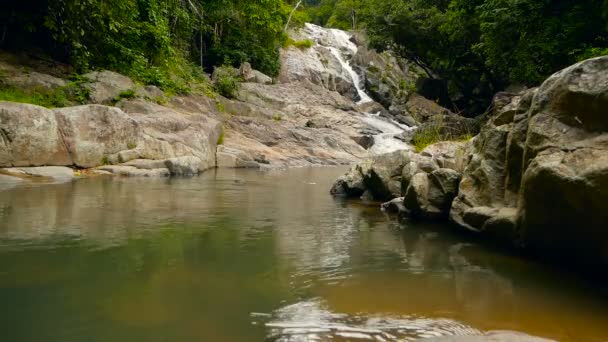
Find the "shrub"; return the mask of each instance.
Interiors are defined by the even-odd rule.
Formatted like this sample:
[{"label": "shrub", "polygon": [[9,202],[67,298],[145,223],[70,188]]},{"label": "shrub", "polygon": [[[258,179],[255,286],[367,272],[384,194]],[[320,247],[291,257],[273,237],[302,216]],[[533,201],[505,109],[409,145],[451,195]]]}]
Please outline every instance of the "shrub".
[{"label": "shrub", "polygon": [[222,66],[220,67],[216,67],[213,76],[213,84],[216,91],[220,94],[228,98],[233,98],[237,95],[240,88],[240,84],[241,80],[238,70],[235,69],[229,66]]}]

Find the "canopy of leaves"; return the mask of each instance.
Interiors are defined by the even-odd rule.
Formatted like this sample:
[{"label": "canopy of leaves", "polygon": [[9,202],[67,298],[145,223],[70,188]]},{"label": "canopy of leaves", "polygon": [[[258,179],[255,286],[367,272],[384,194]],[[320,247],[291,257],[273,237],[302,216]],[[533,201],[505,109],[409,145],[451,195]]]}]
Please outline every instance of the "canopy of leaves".
[{"label": "canopy of leaves", "polygon": [[608,0],[372,0],[363,1],[349,0],[320,0],[310,7],[311,18],[319,24],[342,28],[352,28],[352,16],[356,15],[357,29],[365,29],[373,45],[380,50],[391,49],[424,67],[432,77],[439,77],[447,81],[454,107],[472,114],[478,114],[486,108],[493,94],[513,84],[536,85],[552,73],[585,58],[608,54]]},{"label": "canopy of leaves", "polygon": [[[270,75],[277,75],[279,68],[279,48],[284,37],[283,28],[292,6],[281,0],[61,0],[23,0],[9,2],[0,13],[0,22],[4,23],[0,37],[0,48],[34,48],[61,60],[69,61],[80,71],[98,68],[106,68],[124,73],[142,81],[163,86],[172,86],[172,77],[176,74],[192,74],[191,70],[184,65],[199,65],[210,71],[216,65],[231,64],[235,66],[247,60],[256,68]],[[304,11],[299,11],[295,17],[294,23],[299,24],[307,18]]]}]

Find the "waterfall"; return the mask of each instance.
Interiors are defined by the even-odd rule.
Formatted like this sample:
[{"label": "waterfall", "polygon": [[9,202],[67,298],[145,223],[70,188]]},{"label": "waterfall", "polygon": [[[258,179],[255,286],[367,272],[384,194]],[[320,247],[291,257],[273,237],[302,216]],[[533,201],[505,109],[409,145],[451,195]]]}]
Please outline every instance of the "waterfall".
[{"label": "waterfall", "polygon": [[[358,48],[356,44],[351,41],[351,35],[344,31],[336,29],[328,29],[309,23],[305,23],[305,29],[310,37],[317,44],[328,48],[343,68],[350,76],[357,91],[359,98],[358,105],[374,101],[365,91],[360,77],[351,66],[350,61],[358,53]],[[409,144],[395,138],[395,136],[414,129],[416,127],[409,127],[398,123],[392,120],[381,118],[379,114],[363,113],[362,121],[383,133],[374,135],[374,144],[370,149],[371,154],[380,154],[412,148]]]}]

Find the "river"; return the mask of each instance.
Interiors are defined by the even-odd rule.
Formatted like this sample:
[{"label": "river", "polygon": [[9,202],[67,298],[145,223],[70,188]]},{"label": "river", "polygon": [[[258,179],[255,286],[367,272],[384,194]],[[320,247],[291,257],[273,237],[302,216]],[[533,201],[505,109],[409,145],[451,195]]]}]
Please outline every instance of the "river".
[{"label": "river", "polygon": [[464,236],[453,234],[445,226],[402,224],[381,212],[378,204],[334,199],[327,193],[332,182],[345,168],[307,168],[271,173],[243,170],[217,170],[189,179],[90,178],[63,184],[32,184],[0,192],[0,329],[3,341],[320,341],[410,341],[417,338],[507,329],[565,341],[604,341],[608,339],[608,303],[597,288],[570,274],[497,251]]}]

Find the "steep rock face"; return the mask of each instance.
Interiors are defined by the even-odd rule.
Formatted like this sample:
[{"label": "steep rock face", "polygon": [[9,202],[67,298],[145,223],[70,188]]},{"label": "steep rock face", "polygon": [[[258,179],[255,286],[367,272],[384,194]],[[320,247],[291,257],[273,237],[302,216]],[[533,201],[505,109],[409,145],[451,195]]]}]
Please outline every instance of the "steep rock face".
[{"label": "steep rock face", "polygon": [[293,32],[294,39],[301,40],[311,40],[315,44],[309,48],[299,48],[291,46],[281,51],[281,72],[278,80],[283,83],[302,81],[308,81],[351,98],[357,98],[357,92],[352,75],[344,67],[346,56],[354,54],[357,46],[348,41],[349,37],[344,31],[326,29],[308,23],[304,28],[297,32]]},{"label": "steep rock face", "polygon": [[457,198],[454,202],[450,215],[453,221],[466,228],[482,232],[536,251],[568,252],[574,259],[578,258],[587,262],[608,263],[608,213],[608,123],[605,113],[608,103],[608,58],[604,57],[585,61],[554,74],[538,89],[531,89],[519,95],[498,94],[493,107],[487,116],[487,122],[473,145]]},{"label": "steep rock face", "polygon": [[[513,215],[507,219],[501,220],[500,235],[507,234],[507,239],[516,240],[515,219],[517,200],[517,195],[519,191],[522,168],[522,154],[528,122],[527,117],[532,98],[536,92],[535,88],[520,94],[512,94],[500,93],[495,96],[491,109],[485,116],[486,123],[482,128],[480,134],[474,138],[467,154],[467,163],[459,189],[458,196],[454,201],[450,214],[451,220],[461,226],[474,231],[485,232],[489,234],[495,234],[494,230],[495,224],[492,218],[498,215],[502,217],[508,214]],[[510,228],[505,229],[504,224],[512,223]],[[503,208],[510,208],[510,210],[500,210]]]},{"label": "steep rock face", "polygon": [[522,177],[519,227],[523,242],[532,248],[570,254],[575,258],[595,261],[600,264],[608,265],[608,118],[606,111],[608,107],[608,57],[600,57],[585,61],[558,72],[543,83],[534,99],[529,115],[528,131],[523,158],[525,172]]},{"label": "steep rock face", "polygon": [[415,91],[415,86],[418,79],[424,72],[414,65],[402,59],[396,57],[389,52],[378,53],[372,49],[367,48],[364,44],[360,44],[359,48],[356,54],[353,58],[353,63],[360,74],[365,75],[365,87],[373,99],[381,104],[388,109],[397,106],[406,102],[408,97]]}]

